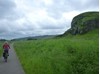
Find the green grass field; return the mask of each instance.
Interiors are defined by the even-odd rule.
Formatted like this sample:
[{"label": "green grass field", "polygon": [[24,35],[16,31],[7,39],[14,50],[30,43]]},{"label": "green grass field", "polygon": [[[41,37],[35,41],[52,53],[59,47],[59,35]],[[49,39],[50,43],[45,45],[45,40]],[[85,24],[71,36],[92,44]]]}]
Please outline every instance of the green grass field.
[{"label": "green grass field", "polygon": [[0,56],[2,56],[3,50],[3,46],[2,48],[4,41],[0,41]]},{"label": "green grass field", "polygon": [[66,37],[57,38],[51,39],[39,40],[21,41],[17,41],[14,43],[14,47],[16,51],[22,65],[26,73],[27,74],[98,74],[99,72],[99,39],[98,30],[94,30],[84,35],[80,35],[72,36],[70,35]]}]

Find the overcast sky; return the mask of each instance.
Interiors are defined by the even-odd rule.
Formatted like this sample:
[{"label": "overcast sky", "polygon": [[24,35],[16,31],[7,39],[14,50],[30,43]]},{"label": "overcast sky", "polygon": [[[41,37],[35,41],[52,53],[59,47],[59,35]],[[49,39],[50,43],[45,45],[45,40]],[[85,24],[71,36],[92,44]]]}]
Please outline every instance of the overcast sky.
[{"label": "overcast sky", "polygon": [[29,36],[47,35],[52,35],[61,34],[65,32],[66,30],[70,28],[71,24],[70,24],[72,20],[73,17],[81,13],[89,11],[98,11],[99,9],[99,0],[0,0],[0,39],[3,38],[10,39]]}]

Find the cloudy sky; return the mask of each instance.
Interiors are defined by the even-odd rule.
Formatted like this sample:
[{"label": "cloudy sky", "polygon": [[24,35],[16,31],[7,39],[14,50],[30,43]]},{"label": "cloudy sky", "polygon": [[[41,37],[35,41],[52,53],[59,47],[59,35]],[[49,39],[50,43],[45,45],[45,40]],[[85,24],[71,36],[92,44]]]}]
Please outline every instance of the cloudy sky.
[{"label": "cloudy sky", "polygon": [[0,0],[0,39],[3,38],[7,39],[11,39],[15,38],[31,36],[46,35],[52,35],[61,34],[65,32],[66,30],[70,28],[71,24],[70,24],[73,17],[81,13],[89,11],[98,11],[99,9],[99,0]]}]

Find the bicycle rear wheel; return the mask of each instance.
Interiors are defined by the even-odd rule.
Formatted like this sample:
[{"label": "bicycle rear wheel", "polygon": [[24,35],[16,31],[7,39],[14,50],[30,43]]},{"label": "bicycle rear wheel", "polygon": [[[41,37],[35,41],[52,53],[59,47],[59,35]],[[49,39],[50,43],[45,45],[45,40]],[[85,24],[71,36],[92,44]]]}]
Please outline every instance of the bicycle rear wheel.
[{"label": "bicycle rear wheel", "polygon": [[6,63],[7,61],[8,55],[9,54],[5,52],[4,59]]}]

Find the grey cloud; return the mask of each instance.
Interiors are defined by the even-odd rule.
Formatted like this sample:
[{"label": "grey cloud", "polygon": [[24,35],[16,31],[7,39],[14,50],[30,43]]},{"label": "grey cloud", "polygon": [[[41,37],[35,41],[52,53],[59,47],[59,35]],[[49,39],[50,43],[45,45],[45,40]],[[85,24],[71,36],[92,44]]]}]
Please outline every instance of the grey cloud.
[{"label": "grey cloud", "polygon": [[41,20],[37,22],[37,26],[38,25],[40,29],[52,29],[50,30],[55,29],[63,29],[70,26],[71,25],[67,25],[71,23],[69,21],[65,21],[67,20],[63,18],[64,19],[56,19],[52,20],[48,19],[41,21]]},{"label": "grey cloud", "polygon": [[7,32],[0,34],[0,38],[3,39],[10,39],[17,38],[24,37],[26,36],[19,31],[15,31],[17,32]]},{"label": "grey cloud", "polygon": [[68,0],[70,1],[64,0],[54,0],[54,3],[50,6],[47,7],[47,10],[49,14],[49,16],[53,17],[57,19],[58,17],[58,19],[61,18],[61,14],[64,12],[70,12],[74,10],[79,11],[81,11],[89,9],[95,10],[93,9],[97,8],[98,10],[99,6],[99,0]]},{"label": "grey cloud", "polygon": [[41,26],[42,29],[52,29],[50,30],[55,29],[62,29],[66,28],[66,22],[62,23],[64,22],[60,23],[57,23],[55,24],[51,22],[44,22],[46,23],[42,23]]},{"label": "grey cloud", "polygon": [[0,0],[0,19],[3,19],[4,17],[4,19],[12,15],[13,12],[15,7],[16,7],[16,4],[11,0]]},{"label": "grey cloud", "polygon": [[40,35],[55,35],[62,34],[67,30],[65,29],[43,29],[41,30],[39,30],[41,31],[37,33]]},{"label": "grey cloud", "polygon": [[16,2],[15,4],[14,0],[0,0],[0,20],[4,19],[12,21],[20,18],[23,16],[21,12],[17,10],[19,9],[16,8]]},{"label": "grey cloud", "polygon": [[70,4],[72,7],[72,9],[77,10],[81,10],[92,9],[90,8],[94,9],[95,8],[99,8],[99,0],[82,0],[84,1],[78,0],[70,0]]}]

